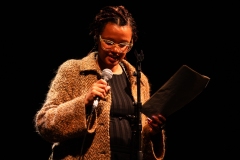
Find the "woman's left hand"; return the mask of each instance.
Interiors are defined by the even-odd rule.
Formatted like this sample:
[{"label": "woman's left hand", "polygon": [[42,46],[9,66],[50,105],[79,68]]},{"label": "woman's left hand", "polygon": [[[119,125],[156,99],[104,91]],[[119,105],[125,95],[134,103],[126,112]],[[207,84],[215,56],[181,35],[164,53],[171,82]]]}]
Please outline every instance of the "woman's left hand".
[{"label": "woman's left hand", "polygon": [[158,115],[154,115],[150,118],[147,118],[148,123],[151,129],[150,130],[150,134],[153,135],[157,134],[157,133],[161,132],[165,124],[166,120],[166,119],[163,115],[159,114]]}]

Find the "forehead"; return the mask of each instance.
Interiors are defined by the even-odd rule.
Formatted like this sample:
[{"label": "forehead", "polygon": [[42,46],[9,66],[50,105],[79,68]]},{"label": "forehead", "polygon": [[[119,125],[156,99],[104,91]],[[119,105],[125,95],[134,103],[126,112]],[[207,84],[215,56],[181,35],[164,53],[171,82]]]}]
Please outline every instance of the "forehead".
[{"label": "forehead", "polygon": [[117,40],[121,40],[130,41],[132,37],[132,30],[131,26],[127,25],[123,26],[120,26],[114,23],[107,23],[104,28],[101,34],[103,36],[101,37]]}]

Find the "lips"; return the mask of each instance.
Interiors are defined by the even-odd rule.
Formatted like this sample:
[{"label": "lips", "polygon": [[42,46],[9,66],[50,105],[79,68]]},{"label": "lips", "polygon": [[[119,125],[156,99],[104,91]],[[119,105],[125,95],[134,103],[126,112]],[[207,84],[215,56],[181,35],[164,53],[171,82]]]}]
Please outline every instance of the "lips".
[{"label": "lips", "polygon": [[118,56],[116,56],[108,55],[109,59],[109,61],[113,63],[114,62],[118,61]]},{"label": "lips", "polygon": [[117,61],[118,60],[117,57],[115,57],[109,56],[110,61]]},{"label": "lips", "polygon": [[108,55],[109,58],[114,60],[117,61],[119,57],[120,56],[114,55]]}]

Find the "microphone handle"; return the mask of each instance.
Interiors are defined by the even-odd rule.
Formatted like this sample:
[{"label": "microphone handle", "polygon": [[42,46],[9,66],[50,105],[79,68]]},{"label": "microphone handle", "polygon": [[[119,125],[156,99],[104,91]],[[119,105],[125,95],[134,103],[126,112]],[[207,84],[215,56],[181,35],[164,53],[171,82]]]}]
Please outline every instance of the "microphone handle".
[{"label": "microphone handle", "polygon": [[92,109],[92,113],[98,105],[98,103],[100,99],[99,97],[96,97],[93,103]]},{"label": "microphone handle", "polygon": [[[98,106],[98,102],[100,101],[100,98],[97,96],[94,101],[93,104],[92,109],[92,113],[97,106]],[[102,79],[106,81],[107,82],[108,82],[108,78],[107,80],[104,76]]]}]

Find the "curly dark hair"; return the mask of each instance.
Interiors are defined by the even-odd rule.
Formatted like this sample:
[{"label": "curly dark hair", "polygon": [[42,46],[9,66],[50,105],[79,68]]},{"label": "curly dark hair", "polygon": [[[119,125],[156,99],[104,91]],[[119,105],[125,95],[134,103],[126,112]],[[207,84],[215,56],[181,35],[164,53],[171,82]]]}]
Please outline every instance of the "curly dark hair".
[{"label": "curly dark hair", "polygon": [[111,22],[116,24],[120,26],[128,25],[129,24],[131,26],[132,30],[132,38],[133,42],[136,42],[138,38],[137,34],[137,30],[136,23],[132,15],[124,6],[120,5],[121,6],[109,6],[103,7],[100,11],[95,17],[94,21],[90,24],[90,32],[89,34],[93,36],[96,41],[99,37],[105,26],[108,22]]}]

